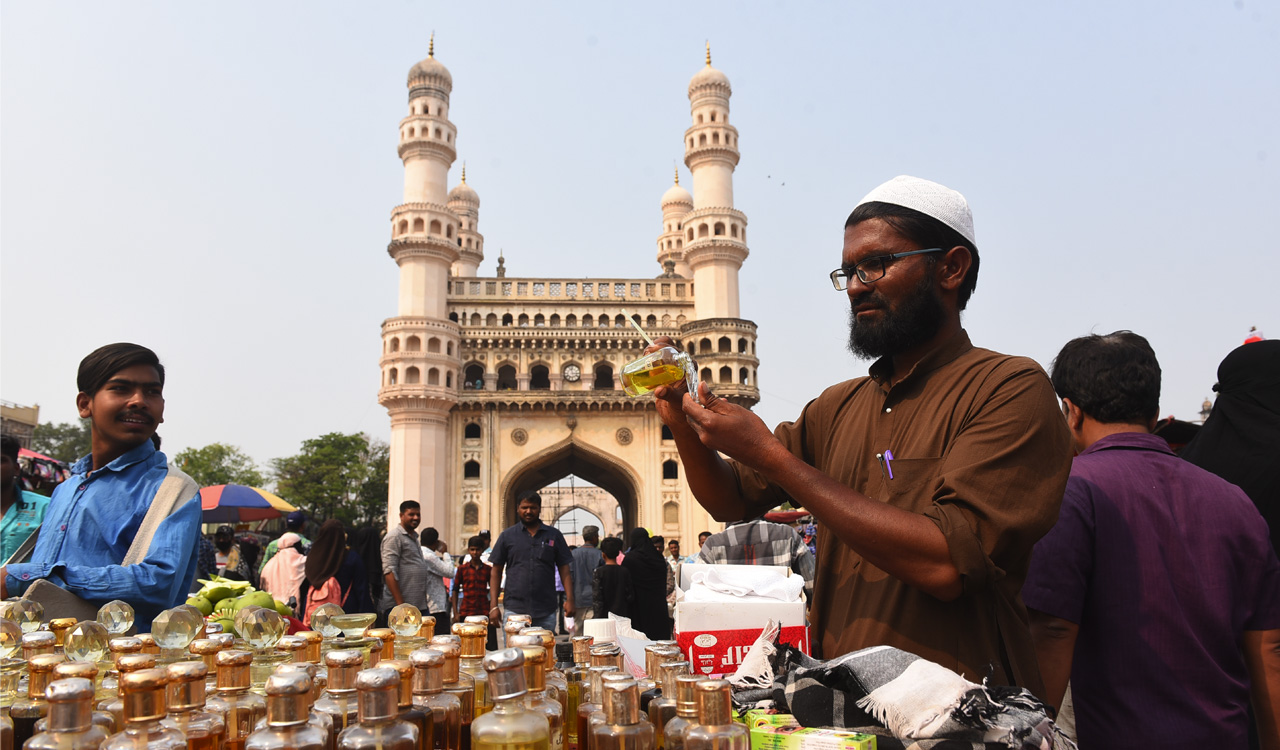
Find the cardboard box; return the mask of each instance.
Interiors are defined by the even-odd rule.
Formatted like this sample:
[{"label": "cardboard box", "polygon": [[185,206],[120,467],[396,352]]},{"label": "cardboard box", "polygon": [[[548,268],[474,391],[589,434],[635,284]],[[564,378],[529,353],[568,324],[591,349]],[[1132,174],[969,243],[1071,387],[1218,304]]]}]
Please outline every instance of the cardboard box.
[{"label": "cardboard box", "polygon": [[[731,675],[735,671],[769,621],[773,620],[782,624],[778,641],[788,643],[810,654],[810,642],[804,602],[742,602],[730,604],[723,603],[679,601],[675,608],[675,639],[689,660],[692,673],[713,676]],[[699,564],[686,564],[681,567],[680,589],[687,592],[693,572],[710,567],[772,569],[780,576],[788,576],[793,573],[785,566],[710,566]]]},{"label": "cardboard box", "polygon": [[807,728],[796,725],[786,725],[760,724],[749,729],[750,745],[751,750],[876,750],[877,743],[875,735],[831,729]]}]

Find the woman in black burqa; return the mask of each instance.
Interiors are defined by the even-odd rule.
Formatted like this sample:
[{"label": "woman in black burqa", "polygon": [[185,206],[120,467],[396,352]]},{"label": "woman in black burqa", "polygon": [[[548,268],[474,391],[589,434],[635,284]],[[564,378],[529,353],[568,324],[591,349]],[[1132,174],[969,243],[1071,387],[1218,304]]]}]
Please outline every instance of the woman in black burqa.
[{"label": "woman in black burqa", "polygon": [[630,574],[634,597],[634,603],[631,609],[631,623],[633,628],[642,632],[651,640],[665,640],[671,637],[672,623],[667,611],[666,588],[668,567],[661,555],[653,546],[648,532],[643,528],[632,529],[629,540],[631,545],[621,564]]},{"label": "woman in black burqa", "polygon": [[312,545],[305,564],[305,578],[301,586],[300,599],[305,622],[309,623],[310,612],[322,602],[338,603],[346,613],[361,613],[374,611],[369,592],[364,563],[359,554],[347,548],[345,531],[341,522],[331,518],[323,524]]}]

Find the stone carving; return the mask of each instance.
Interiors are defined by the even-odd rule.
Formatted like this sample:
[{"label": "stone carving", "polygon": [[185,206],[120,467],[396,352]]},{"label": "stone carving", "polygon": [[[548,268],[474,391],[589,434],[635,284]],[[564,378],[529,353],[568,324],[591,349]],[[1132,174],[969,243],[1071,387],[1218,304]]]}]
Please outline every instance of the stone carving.
[{"label": "stone carving", "polygon": [[517,445],[522,446],[526,444],[528,440],[528,434],[526,430],[522,428],[517,428],[512,431],[511,436],[512,441]]},{"label": "stone carving", "polygon": [[617,442],[622,445],[629,445],[633,440],[633,436],[632,432],[629,428],[623,427],[617,430],[616,437]]}]

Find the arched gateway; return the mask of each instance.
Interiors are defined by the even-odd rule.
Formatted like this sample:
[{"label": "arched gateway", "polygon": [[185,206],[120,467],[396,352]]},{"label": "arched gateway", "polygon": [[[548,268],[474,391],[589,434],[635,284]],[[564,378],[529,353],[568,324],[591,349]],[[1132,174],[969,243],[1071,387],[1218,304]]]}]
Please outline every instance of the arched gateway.
[{"label": "arched gateway", "polygon": [[[501,492],[503,525],[515,524],[517,498],[526,490],[540,490],[571,474],[582,478],[602,489],[616,500],[622,512],[622,529],[630,529],[636,525],[640,492],[640,479],[636,471],[618,458],[570,436],[559,443],[517,464],[503,480]],[[554,520],[545,512],[542,519],[549,523]]]}]

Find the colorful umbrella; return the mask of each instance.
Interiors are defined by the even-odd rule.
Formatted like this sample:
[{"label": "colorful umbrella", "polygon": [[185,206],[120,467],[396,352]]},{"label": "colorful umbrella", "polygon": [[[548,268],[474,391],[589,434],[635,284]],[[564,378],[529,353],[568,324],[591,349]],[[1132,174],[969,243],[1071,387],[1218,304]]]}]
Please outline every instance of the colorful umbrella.
[{"label": "colorful umbrella", "polygon": [[234,484],[205,487],[200,491],[202,503],[202,523],[232,523],[275,518],[298,509],[279,497],[263,489]]}]

